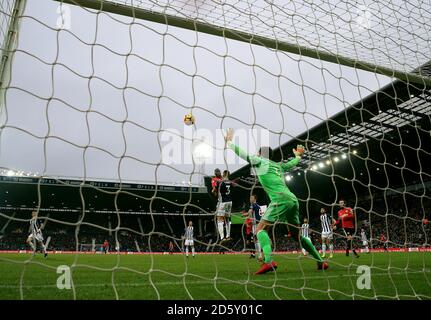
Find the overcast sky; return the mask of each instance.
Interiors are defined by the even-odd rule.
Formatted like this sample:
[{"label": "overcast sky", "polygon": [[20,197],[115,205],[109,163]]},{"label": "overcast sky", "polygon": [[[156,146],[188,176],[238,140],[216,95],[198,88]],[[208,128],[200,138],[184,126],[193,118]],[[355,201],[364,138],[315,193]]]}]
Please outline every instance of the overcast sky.
[{"label": "overcast sky", "polygon": [[[173,132],[188,135],[181,118],[191,110],[197,121],[195,129],[206,129],[215,136],[211,142],[213,155],[203,169],[210,175],[215,167],[225,167],[219,129],[232,127],[237,129],[268,128],[270,145],[275,147],[312,127],[389,82],[390,78],[319,61],[208,35],[138,20],[107,14],[98,14],[70,5],[70,30],[56,31],[58,2],[50,0],[28,0],[24,18],[21,27],[18,50],[14,59],[11,84],[6,96],[7,123],[1,134],[0,167],[43,173],[52,176],[159,182],[201,181],[192,165],[177,163],[166,165],[161,150],[170,141],[161,141]],[[245,162],[237,161],[228,165],[232,172]],[[180,136],[178,143],[190,146]]]}]

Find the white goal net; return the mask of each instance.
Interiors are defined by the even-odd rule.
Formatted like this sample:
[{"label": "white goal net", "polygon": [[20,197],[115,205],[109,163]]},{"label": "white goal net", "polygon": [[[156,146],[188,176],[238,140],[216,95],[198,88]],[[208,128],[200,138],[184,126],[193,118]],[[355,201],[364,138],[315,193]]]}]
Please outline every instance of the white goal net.
[{"label": "white goal net", "polygon": [[[104,271],[95,281],[110,284],[114,293],[106,293],[106,298],[171,298],[174,288],[180,298],[290,299],[431,298],[429,238],[431,164],[431,2],[414,0],[267,1],[104,0],[8,0],[0,2],[0,193],[0,270],[28,263],[12,252],[30,250],[25,241],[32,210],[44,224],[43,233],[51,237],[49,252],[63,252],[76,272]],[[344,255],[349,236],[338,225],[333,240],[335,255],[328,270],[315,275],[315,265],[309,254],[305,256],[282,223],[268,232],[279,269],[269,277],[259,278],[253,274],[260,265],[247,255],[253,253],[255,237],[247,238],[247,216],[251,195],[256,194],[259,205],[269,205],[269,198],[247,163],[227,148],[223,137],[228,128],[235,128],[234,142],[253,155],[263,144],[272,147],[276,161],[292,160],[292,149],[301,143],[306,149],[300,163],[285,175],[286,185],[298,197],[300,224],[307,218],[312,242],[322,255],[321,207],[338,221],[339,201],[344,199],[355,214],[353,245],[362,256],[358,260]],[[235,185],[232,189],[232,221],[224,221],[224,232],[231,232],[232,241],[222,245],[215,216],[217,199],[212,195],[209,178],[217,168],[230,171]],[[371,268],[372,280],[370,288],[360,288],[355,281],[362,267]],[[83,258],[89,260],[79,264],[78,252],[102,252],[104,240],[110,243],[109,255]],[[101,283],[79,283],[79,276],[73,282],[77,289],[63,297],[79,299],[84,289]],[[32,298],[31,279],[18,285],[19,298]],[[136,296],[124,290],[130,283],[148,288],[148,295]],[[194,252],[185,237],[190,220],[194,227]],[[196,123],[189,126],[182,119],[192,113]],[[14,295],[13,281],[0,283]],[[54,268],[48,258],[42,262],[50,270]],[[39,283],[50,296],[50,284]]]}]

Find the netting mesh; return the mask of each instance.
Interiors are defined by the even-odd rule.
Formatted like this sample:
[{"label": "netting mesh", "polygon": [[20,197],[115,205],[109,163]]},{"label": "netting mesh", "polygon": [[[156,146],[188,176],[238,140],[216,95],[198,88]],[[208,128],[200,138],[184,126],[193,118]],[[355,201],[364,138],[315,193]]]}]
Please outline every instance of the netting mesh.
[{"label": "netting mesh", "polygon": [[[5,100],[1,107],[0,164],[4,202],[0,206],[1,250],[26,250],[23,244],[31,211],[36,209],[45,224],[44,232],[51,237],[50,250],[69,251],[92,248],[108,239],[110,252],[168,253],[171,241],[175,252],[184,252],[183,230],[191,218],[195,224],[197,253],[210,253],[200,269],[182,259],[164,262],[157,253],[139,261],[141,267],[119,255],[106,263],[94,260],[80,264],[81,255],[73,255],[70,264],[75,274],[70,298],[79,298],[84,290],[109,287],[106,297],[171,298],[301,298],[352,299],[361,298],[430,298],[429,252],[402,257],[373,255],[365,264],[373,269],[372,288],[361,292],[356,283],[358,262],[333,259],[331,264],[339,273],[310,274],[312,260],[297,255],[300,249],[290,238],[283,223],[273,229],[271,236],[275,251],[296,253],[276,256],[281,264],[295,271],[291,277],[282,267],[271,279],[258,279],[253,274],[258,264],[244,262],[244,255],[220,256],[213,251],[247,252],[242,224],[232,227],[233,244],[227,247],[213,244],[219,240],[213,221],[215,204],[203,183],[203,176],[211,174],[217,166],[237,172],[238,190],[233,194],[234,213],[248,208],[248,196],[256,191],[263,204],[269,201],[255,177],[242,169],[246,163],[234,157],[225,147],[221,129],[256,130],[258,138],[238,140],[252,154],[262,142],[277,147],[287,144],[279,159],[288,160],[297,141],[306,145],[306,154],[298,168],[285,178],[300,201],[301,217],[308,217],[313,232],[311,238],[318,248],[322,229],[318,217],[319,208],[324,205],[336,219],[338,198],[344,197],[357,214],[357,228],[364,228],[371,248],[383,251],[386,244],[393,249],[419,251],[429,246],[429,226],[424,223],[430,211],[429,170],[430,150],[425,147],[429,141],[430,92],[428,88],[410,88],[403,82],[380,75],[249,44],[79,6],[71,6],[47,1],[27,1],[26,11],[18,13],[21,25],[19,43],[14,55],[10,82],[4,84]],[[351,1],[290,1],[286,4],[266,1],[156,1],[116,1],[123,4],[258,35],[398,70],[409,72],[429,62],[431,7],[429,3],[417,1],[387,1],[358,3]],[[39,263],[35,258],[0,257],[3,267],[22,266],[12,278],[0,284],[4,289],[19,290],[19,298],[34,298],[33,288],[54,292],[56,282],[32,282],[25,270]],[[6,1],[0,8],[1,44],[7,39],[13,1]],[[339,232],[334,241],[337,250],[344,250],[346,236]],[[195,126],[184,126],[182,119],[187,112],[197,118]],[[196,162],[196,143],[207,162]],[[43,264],[49,272],[56,268],[47,260]],[[130,287],[149,289],[134,295]],[[359,247],[362,241],[358,233],[354,246]],[[84,272],[94,272],[97,277],[86,276]],[[323,122],[320,131],[313,131]],[[387,85],[395,90],[388,93]]]},{"label": "netting mesh", "polygon": [[209,1],[121,1],[116,2],[163,13],[203,22],[222,27],[267,37],[278,41],[292,43],[361,61],[365,61],[398,70],[410,72],[429,60],[430,52],[429,34],[430,30],[431,6],[425,1],[290,1]]}]

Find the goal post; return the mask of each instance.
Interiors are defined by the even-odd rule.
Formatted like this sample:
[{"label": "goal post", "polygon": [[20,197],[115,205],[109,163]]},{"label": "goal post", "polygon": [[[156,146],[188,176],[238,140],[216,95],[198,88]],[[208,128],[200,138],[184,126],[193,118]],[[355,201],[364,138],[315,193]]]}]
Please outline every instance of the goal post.
[{"label": "goal post", "polygon": [[60,2],[85,7],[91,9],[113,13],[130,17],[149,21],[159,23],[203,33],[261,46],[268,48],[287,52],[342,65],[399,79],[408,83],[416,84],[419,90],[431,86],[431,79],[428,75],[423,75],[419,67],[414,73],[413,70],[407,71],[401,71],[365,61],[358,60],[345,56],[335,54],[331,52],[321,50],[315,47],[307,47],[301,45],[259,35],[216,25],[200,21],[150,10],[137,6],[130,5],[112,1],[100,0],[54,0]]},{"label": "goal post", "polygon": [[4,103],[4,97],[5,89],[8,85],[10,78],[10,70],[12,65],[14,52],[18,41],[20,19],[24,11],[26,0],[7,0],[0,6],[0,47],[1,51],[0,70],[0,112]]}]

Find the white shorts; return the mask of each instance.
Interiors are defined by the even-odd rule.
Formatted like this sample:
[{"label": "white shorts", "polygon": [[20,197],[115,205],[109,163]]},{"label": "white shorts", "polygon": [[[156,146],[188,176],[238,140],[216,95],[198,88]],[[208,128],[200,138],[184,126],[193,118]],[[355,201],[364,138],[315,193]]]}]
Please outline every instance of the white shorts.
[{"label": "white shorts", "polygon": [[222,202],[218,204],[217,212],[216,215],[219,216],[226,217],[230,217],[232,208],[232,202]]},{"label": "white shorts", "polygon": [[43,240],[43,235],[40,233],[36,233],[34,234],[30,234],[28,237],[28,239],[32,240],[33,238],[37,241],[43,241],[44,239]]},{"label": "white shorts", "polygon": [[187,240],[186,238],[185,242],[185,246],[194,246],[194,240]]},{"label": "white shorts", "polygon": [[323,239],[327,239],[332,240],[333,238],[333,232],[322,232],[321,237]]},{"label": "white shorts", "polygon": [[252,234],[255,235],[256,235],[257,223],[255,222],[253,222],[252,227]]},{"label": "white shorts", "polygon": [[368,246],[368,241],[364,241],[362,242],[363,246]]}]

